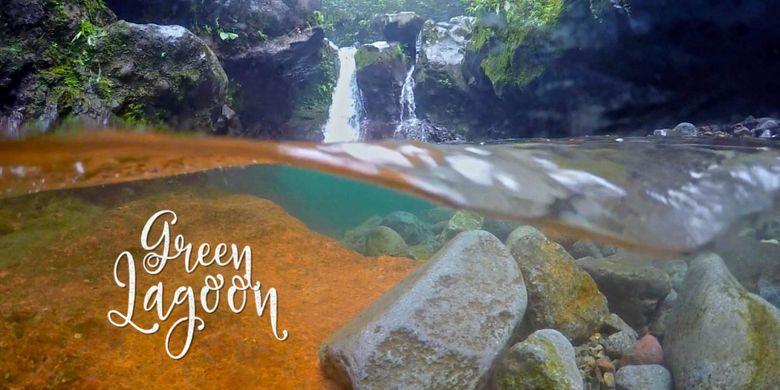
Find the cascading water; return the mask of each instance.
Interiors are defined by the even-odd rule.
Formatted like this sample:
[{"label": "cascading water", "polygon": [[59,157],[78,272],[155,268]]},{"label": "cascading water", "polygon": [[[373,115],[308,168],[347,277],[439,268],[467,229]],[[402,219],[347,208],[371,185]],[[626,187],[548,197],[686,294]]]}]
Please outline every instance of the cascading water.
[{"label": "cascading water", "polygon": [[337,83],[334,91],[330,108],[328,121],[323,130],[325,143],[358,141],[360,137],[360,115],[362,111],[360,91],[357,85],[355,55],[357,49],[353,47],[343,47],[338,50],[339,61],[340,65]]},{"label": "cascading water", "polygon": [[396,137],[419,140],[426,140],[424,128],[421,123],[416,114],[416,105],[414,93],[415,84],[414,75],[418,62],[419,62],[422,49],[422,31],[417,35],[415,58],[406,76],[402,89],[400,100],[401,113],[398,126],[396,128],[395,133]]}]

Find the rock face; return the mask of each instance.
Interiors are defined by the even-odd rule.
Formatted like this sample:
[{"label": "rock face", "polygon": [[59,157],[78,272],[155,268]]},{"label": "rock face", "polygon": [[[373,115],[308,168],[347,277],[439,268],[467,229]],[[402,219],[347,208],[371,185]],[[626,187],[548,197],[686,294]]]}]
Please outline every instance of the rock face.
[{"label": "rock face", "polygon": [[369,138],[379,139],[392,137],[401,114],[400,97],[407,70],[407,60],[401,47],[398,43],[375,42],[376,43],[359,47],[355,55],[357,70],[357,82],[362,93],[365,112],[365,131]]},{"label": "rock face", "polygon": [[320,353],[321,365],[326,374],[343,386],[362,389],[415,388],[475,388],[489,379],[486,375],[499,353],[506,347],[523,316],[527,300],[523,278],[514,260],[500,241],[488,233],[481,231],[470,231],[457,236],[427,263],[331,337],[323,346]]},{"label": "rock face", "polygon": [[495,378],[496,388],[503,390],[521,389],[532,390],[555,389],[569,390],[583,389],[583,381],[576,364],[574,349],[565,336],[556,330],[546,329],[534,332],[524,341],[513,346],[500,361],[496,370]]},{"label": "rock face", "polygon": [[671,282],[668,275],[663,271],[649,264],[637,263],[618,254],[602,259],[596,259],[588,257],[577,260],[578,264],[593,277],[599,289],[607,298],[610,310],[618,315],[634,328],[638,329],[650,323],[652,319],[659,302],[671,291]]},{"label": "rock face", "polygon": [[526,320],[532,330],[550,328],[558,329],[569,338],[575,340],[586,340],[599,326],[603,318],[609,314],[605,297],[598,290],[596,284],[590,276],[577,265],[571,257],[560,245],[549,240],[540,231],[525,225],[512,232],[507,240],[507,246],[514,257],[527,283],[529,302]]},{"label": "rock face", "polygon": [[447,22],[436,23],[428,20],[423,28],[423,41],[420,63],[415,76],[415,95],[418,105],[418,111],[430,121],[462,135],[469,135],[479,123],[480,113],[483,109],[490,113],[490,108],[482,106],[486,101],[479,92],[471,88],[464,75],[465,54],[470,40],[475,18],[467,17],[456,17]]},{"label": "rock face", "polygon": [[[505,132],[520,136],[570,136],[593,132],[611,132],[638,123],[648,126],[674,126],[682,115],[691,121],[726,122],[733,120],[729,113],[774,112],[780,98],[771,92],[780,86],[774,81],[759,93],[752,93],[752,85],[764,85],[764,80],[772,78],[767,72],[776,67],[777,57],[765,55],[767,45],[774,45],[780,38],[780,33],[765,22],[780,15],[780,4],[756,0],[711,4],[705,0],[694,0],[674,3],[618,1],[561,1],[561,11],[551,26],[527,34],[520,45],[506,54],[501,50],[506,41],[489,41],[473,50],[464,72],[474,75],[477,83],[498,87],[499,104],[504,107],[503,119],[512,124]],[[501,52],[494,64],[511,64],[505,67],[493,66],[493,80],[483,77],[484,57],[497,51]],[[743,65],[747,58],[757,59],[748,67]],[[723,74],[733,75],[728,80],[722,81]],[[690,76],[697,74],[695,81]]]},{"label": "rock face", "polygon": [[616,372],[615,379],[618,390],[672,390],[672,377],[669,371],[661,365],[638,365],[636,366],[629,366],[623,367]]},{"label": "rock face", "polygon": [[185,28],[178,26],[160,26],[152,24],[141,25],[120,21],[109,26],[104,37],[98,38],[96,45],[103,63],[101,67],[103,73],[121,87],[114,90],[111,98],[115,113],[121,117],[131,120],[135,119],[154,118],[177,128],[218,131],[217,124],[226,102],[227,77],[215,55],[203,41]]},{"label": "rock face", "polygon": [[713,254],[703,254],[690,263],[689,270],[675,307],[669,317],[664,342],[667,362],[672,372],[676,387],[682,389],[703,388],[754,389],[775,387],[780,376],[780,332],[780,311],[759,297],[746,291],[732,275],[721,258]]},{"label": "rock face", "polygon": [[314,28],[268,40],[241,54],[223,59],[223,64],[231,80],[238,85],[236,109],[244,126],[243,135],[261,138],[275,138],[317,140],[322,138],[321,129],[327,121],[328,112],[337,75],[337,54],[324,40],[324,34],[320,28]]},{"label": "rock face", "polygon": [[204,0],[107,0],[106,4],[121,18],[135,23],[159,23],[180,25],[190,28],[214,45],[219,52],[234,54],[259,43],[266,39],[285,35],[305,25],[308,15],[319,7],[319,0]]}]

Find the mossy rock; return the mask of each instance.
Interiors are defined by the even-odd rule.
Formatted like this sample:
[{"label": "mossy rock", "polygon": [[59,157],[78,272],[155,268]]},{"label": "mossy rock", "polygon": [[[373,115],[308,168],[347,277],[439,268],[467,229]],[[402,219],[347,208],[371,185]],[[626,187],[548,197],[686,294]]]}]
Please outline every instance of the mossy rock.
[{"label": "mossy rock", "polygon": [[574,349],[567,339],[560,332],[550,329],[546,329],[535,332],[524,341],[513,346],[501,360],[495,373],[496,387],[501,390],[513,390],[517,389],[530,390],[537,390],[556,389],[569,390],[582,389],[582,378],[576,363]]},{"label": "mossy rock", "polygon": [[407,245],[399,234],[393,230],[385,226],[378,226],[371,231],[366,239],[366,254],[370,256],[391,256],[404,257],[409,255],[409,249]]},{"label": "mossy rock", "polygon": [[364,45],[359,48],[355,54],[356,67],[358,71],[360,71],[370,66],[381,63],[400,63],[405,65],[407,60],[400,45],[393,43],[386,46],[380,44]]},{"label": "mossy rock", "polygon": [[574,341],[586,340],[597,330],[603,318],[609,314],[606,298],[599,291],[595,282],[584,270],[580,268],[562,246],[546,238],[541,232],[530,226],[523,226],[512,232],[507,239],[507,246],[517,261],[527,283],[529,298],[529,305],[525,321],[530,331],[547,328],[556,329]]}]

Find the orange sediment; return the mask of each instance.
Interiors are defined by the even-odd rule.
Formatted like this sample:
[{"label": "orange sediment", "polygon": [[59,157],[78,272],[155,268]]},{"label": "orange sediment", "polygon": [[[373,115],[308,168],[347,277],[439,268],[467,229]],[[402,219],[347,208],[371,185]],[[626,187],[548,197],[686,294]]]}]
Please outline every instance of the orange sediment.
[{"label": "orange sediment", "polygon": [[[318,347],[334,332],[408,274],[416,265],[408,259],[363,257],[333,240],[312,232],[273,203],[248,195],[200,196],[184,191],[141,198],[103,212],[83,230],[61,229],[50,242],[37,242],[22,252],[0,256],[18,256],[18,260],[0,263],[0,387],[153,388],[224,388],[313,389],[333,387],[319,371]],[[146,289],[160,281],[164,284],[165,307],[171,303],[174,290],[180,286],[192,286],[197,295],[206,275],[223,274],[226,280],[242,273],[230,267],[199,267],[192,273],[185,272],[181,260],[171,261],[159,275],[149,275],[139,267],[145,251],[140,247],[140,232],[149,217],[161,208],[175,210],[179,219],[171,235],[181,234],[192,244],[225,242],[252,247],[253,280],[262,283],[264,293],[270,286],[278,290],[279,329],[287,329],[290,338],[282,343],[273,337],[268,312],[258,318],[251,298],[241,314],[231,313],[226,301],[227,286],[220,291],[220,303],[215,314],[206,314],[197,302],[197,315],[205,320],[205,330],[196,333],[189,351],[182,360],[172,360],[165,352],[165,335],[175,320],[187,314],[182,304],[167,321],[159,321],[155,315],[141,310]],[[147,336],[129,327],[119,329],[108,322],[108,310],[127,311],[128,291],[115,285],[113,273],[116,257],[127,249],[135,257],[138,281],[134,322],[144,327],[160,322],[161,330]],[[181,348],[184,330],[175,332],[171,350],[177,353]],[[119,274],[127,279],[126,269]]]}]

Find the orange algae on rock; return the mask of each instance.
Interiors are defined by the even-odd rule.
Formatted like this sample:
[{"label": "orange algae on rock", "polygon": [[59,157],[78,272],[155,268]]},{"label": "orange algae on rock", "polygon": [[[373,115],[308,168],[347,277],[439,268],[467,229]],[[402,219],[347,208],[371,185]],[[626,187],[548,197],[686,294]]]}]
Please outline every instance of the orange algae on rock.
[{"label": "orange algae on rock", "polygon": [[[318,348],[325,339],[409,273],[416,263],[405,259],[362,257],[336,241],[312,232],[272,202],[247,195],[197,195],[186,190],[144,197],[106,210],[78,229],[62,229],[48,241],[31,243],[24,249],[0,255],[19,257],[13,261],[0,261],[0,372],[0,387],[14,387],[141,388],[218,388],[233,387],[287,389],[332,388],[319,370]],[[140,232],[150,215],[162,209],[172,209],[180,217],[171,234],[182,234],[192,244],[225,242],[252,247],[253,280],[261,282],[264,290],[273,286],[278,292],[279,328],[289,331],[289,339],[281,343],[273,337],[267,313],[259,318],[251,301],[240,315],[232,313],[225,302],[226,288],[221,291],[221,301],[215,314],[204,313],[198,304],[196,314],[205,320],[205,330],[196,333],[190,350],[182,360],[172,360],[165,352],[165,335],[174,321],[187,313],[182,304],[154,335],[144,335],[129,327],[119,329],[108,322],[106,315],[109,310],[127,311],[127,291],[114,284],[113,269],[116,256],[128,249],[139,263],[145,252],[140,245]],[[180,261],[172,261],[160,275],[148,275],[139,269],[134,322],[146,326],[159,321],[156,315],[140,310],[146,290],[152,285],[162,280],[167,307],[177,286],[192,286],[198,293],[206,274],[224,273],[226,279],[241,272],[219,266],[200,267],[189,275]],[[176,331],[171,345],[180,346],[185,332]],[[16,232],[12,232],[1,239],[10,240]]]}]

